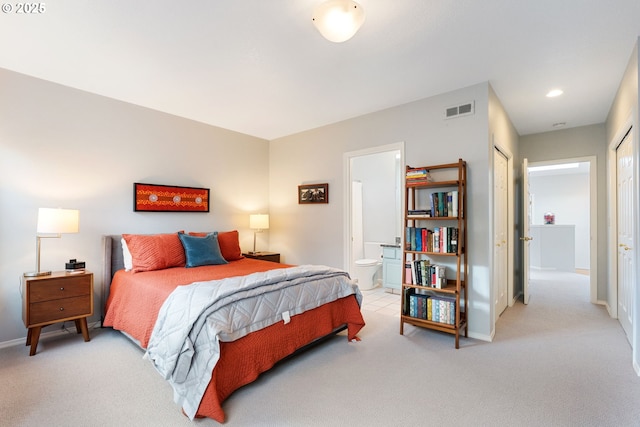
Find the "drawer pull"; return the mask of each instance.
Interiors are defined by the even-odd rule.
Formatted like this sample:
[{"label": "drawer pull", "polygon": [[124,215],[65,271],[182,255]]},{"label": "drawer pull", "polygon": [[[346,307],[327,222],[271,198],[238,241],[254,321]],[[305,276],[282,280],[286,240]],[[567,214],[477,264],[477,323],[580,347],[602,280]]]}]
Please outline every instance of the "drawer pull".
[{"label": "drawer pull", "polygon": [[62,307],[59,308],[60,311],[64,311],[64,308]]},{"label": "drawer pull", "polygon": [[64,291],[64,287],[60,287],[60,290],[63,291]]}]

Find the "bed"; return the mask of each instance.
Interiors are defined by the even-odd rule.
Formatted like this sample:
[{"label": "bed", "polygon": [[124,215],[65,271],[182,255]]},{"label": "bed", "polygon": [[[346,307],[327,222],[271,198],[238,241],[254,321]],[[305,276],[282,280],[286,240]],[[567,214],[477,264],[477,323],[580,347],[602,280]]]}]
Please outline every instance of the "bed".
[{"label": "bed", "polygon": [[[322,266],[294,266],[243,257],[239,248],[237,231],[219,233],[176,233],[149,235],[103,235],[104,262],[103,293],[103,326],[119,330],[145,350],[145,355],[174,388],[174,399],[188,418],[208,417],[222,423],[226,420],[222,404],[236,389],[252,382],[277,363],[343,330],[347,331],[345,342],[359,339],[356,335],[365,324],[360,311],[361,295],[346,273]],[[212,247],[212,236],[219,251],[213,258],[222,262],[200,261],[197,255],[203,244],[208,248]],[[273,313],[266,313],[264,306],[276,306]],[[239,325],[242,318],[249,319],[246,324]],[[205,301],[204,296],[211,297],[213,302]],[[170,318],[180,317],[177,324]],[[189,308],[182,308],[189,301]]]}]

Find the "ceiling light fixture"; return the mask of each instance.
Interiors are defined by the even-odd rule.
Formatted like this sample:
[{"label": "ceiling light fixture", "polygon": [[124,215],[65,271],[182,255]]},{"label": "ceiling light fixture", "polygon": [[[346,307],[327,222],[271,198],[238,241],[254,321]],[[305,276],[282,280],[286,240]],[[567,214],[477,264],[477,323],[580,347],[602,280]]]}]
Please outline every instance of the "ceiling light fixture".
[{"label": "ceiling light fixture", "polygon": [[314,11],[313,18],[313,23],[320,33],[328,40],[337,43],[346,41],[353,37],[363,23],[365,18],[365,12],[361,5],[354,1],[350,0],[328,0],[318,5]]},{"label": "ceiling light fixture", "polygon": [[547,97],[551,98],[559,96],[563,94],[563,91],[560,89],[553,89],[546,94],[546,98]]}]

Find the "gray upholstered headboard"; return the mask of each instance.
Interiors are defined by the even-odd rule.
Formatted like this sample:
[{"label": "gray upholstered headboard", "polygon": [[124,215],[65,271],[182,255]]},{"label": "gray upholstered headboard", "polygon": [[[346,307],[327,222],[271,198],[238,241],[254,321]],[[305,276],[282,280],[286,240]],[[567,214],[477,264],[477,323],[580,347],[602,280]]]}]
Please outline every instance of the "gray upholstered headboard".
[{"label": "gray upholstered headboard", "polygon": [[123,235],[102,235],[103,255],[103,272],[102,293],[101,316],[102,321],[104,318],[104,314],[105,306],[109,293],[112,278],[116,271],[124,268],[123,255],[121,241]]}]

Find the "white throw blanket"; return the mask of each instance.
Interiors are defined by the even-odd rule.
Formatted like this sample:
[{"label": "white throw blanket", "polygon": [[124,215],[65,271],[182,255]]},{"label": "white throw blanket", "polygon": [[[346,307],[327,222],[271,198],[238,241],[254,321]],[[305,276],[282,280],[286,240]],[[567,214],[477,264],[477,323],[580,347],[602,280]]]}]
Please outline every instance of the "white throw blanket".
[{"label": "white throw blanket", "polygon": [[219,341],[232,341],[283,320],[287,323],[287,318],[355,293],[360,304],[362,297],[358,288],[344,271],[325,266],[302,265],[218,280],[194,283],[190,285],[177,287],[163,304],[150,339],[145,356],[152,361],[159,373],[170,382],[174,390],[174,400],[181,406],[188,417],[193,420],[219,357]]}]

